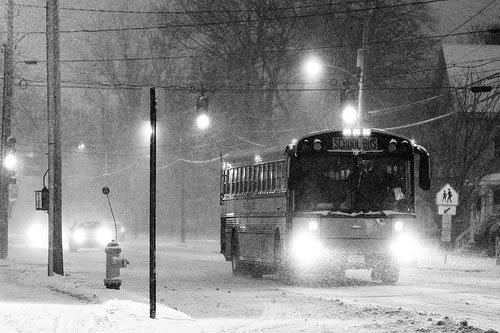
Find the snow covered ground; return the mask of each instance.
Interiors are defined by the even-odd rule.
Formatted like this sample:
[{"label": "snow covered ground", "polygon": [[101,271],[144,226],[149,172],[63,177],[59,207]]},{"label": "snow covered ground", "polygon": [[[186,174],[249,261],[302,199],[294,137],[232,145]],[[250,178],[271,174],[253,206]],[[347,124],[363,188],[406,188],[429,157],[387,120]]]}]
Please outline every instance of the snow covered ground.
[{"label": "snow covered ground", "polygon": [[102,304],[84,305],[45,303],[30,303],[0,302],[0,331],[4,333],[25,332],[55,332],[59,333],[78,332],[188,332],[203,332],[195,320],[180,312],[161,305],[157,306],[155,319],[148,318],[149,308],[148,304],[133,301],[113,299]]},{"label": "snow covered ground", "polygon": [[[147,295],[147,281],[134,274],[147,275],[147,271],[138,267],[141,259],[147,260],[147,251],[138,246],[146,239],[126,244],[124,255],[133,263],[123,274],[126,282],[120,291],[103,288],[101,277],[96,278],[92,273],[96,264],[102,268],[104,264],[104,251],[84,251],[67,255],[65,263],[67,276],[46,276],[46,249],[30,249],[22,245],[13,245],[7,260],[0,260],[0,333],[91,332],[333,332],[441,332],[494,333],[487,328],[498,329],[495,319],[481,322],[475,310],[478,294],[470,293],[471,288],[459,289],[463,275],[478,276],[477,282],[484,284],[476,287],[491,290],[488,298],[481,298],[481,302],[490,301],[490,313],[496,313],[500,266],[494,266],[494,258],[473,258],[449,256],[445,265],[439,253],[428,253],[419,270],[406,270],[400,285],[391,287],[369,284],[369,276],[358,284],[328,288],[301,286],[284,286],[273,280],[256,280],[230,277],[230,267],[216,251],[217,243],[207,242],[180,246],[162,241],[160,248],[167,249],[172,257],[179,256],[176,267],[175,283],[170,279],[159,287],[156,319],[150,319]],[[449,304],[419,297],[429,288],[435,290],[435,299],[448,295],[457,304]],[[178,267],[180,262],[186,263],[185,254],[191,257],[190,266],[200,262],[213,267],[223,266],[224,270],[203,270],[198,267]],[[433,280],[443,279],[452,285],[451,290],[435,283],[430,285],[421,281],[423,273]],[[167,252],[159,252],[158,259],[163,260]],[[200,276],[190,282],[188,275]],[[450,307],[456,307],[457,311],[450,311]],[[167,273],[160,271],[158,277]],[[247,306],[246,301],[256,306]],[[402,302],[406,297],[410,303]],[[407,276],[416,272],[417,276]]]},{"label": "snow covered ground", "polygon": [[[23,265],[7,260],[0,260],[0,333],[41,333],[52,332],[56,333],[103,332],[173,332],[199,333],[203,331],[197,321],[181,312],[156,302],[156,319],[150,319],[150,307],[149,300],[120,290],[99,290],[97,296],[95,288],[79,285],[77,290],[66,277],[55,275],[50,277],[37,275],[33,275],[33,270],[28,263],[24,271]],[[2,269],[15,265],[15,269]]]}]

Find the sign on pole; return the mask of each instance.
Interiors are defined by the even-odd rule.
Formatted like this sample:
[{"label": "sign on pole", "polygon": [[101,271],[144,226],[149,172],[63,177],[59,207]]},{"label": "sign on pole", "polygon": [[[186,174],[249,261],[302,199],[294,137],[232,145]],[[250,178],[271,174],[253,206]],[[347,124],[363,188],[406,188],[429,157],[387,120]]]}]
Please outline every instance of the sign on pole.
[{"label": "sign on pole", "polygon": [[[449,184],[447,184],[444,186],[437,192],[436,197],[436,203],[438,206],[457,206],[459,202],[459,195],[457,191]],[[451,215],[453,214],[448,214]]]},{"label": "sign on pole", "polygon": [[456,207],[458,206],[459,194],[450,184],[446,184],[437,192],[436,197],[436,202],[438,209],[438,214],[442,215],[442,229],[441,242],[451,242],[451,234],[452,228],[451,226],[452,216],[456,214]]}]

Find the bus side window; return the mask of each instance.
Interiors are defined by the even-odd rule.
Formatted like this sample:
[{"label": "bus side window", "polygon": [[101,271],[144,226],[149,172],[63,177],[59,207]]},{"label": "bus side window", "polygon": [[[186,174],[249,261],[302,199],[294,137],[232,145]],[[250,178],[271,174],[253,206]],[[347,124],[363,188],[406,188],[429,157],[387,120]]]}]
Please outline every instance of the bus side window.
[{"label": "bus side window", "polygon": [[244,167],[240,167],[239,170],[239,179],[238,177],[239,183],[239,189],[238,193],[241,194],[244,192]]},{"label": "bus side window", "polygon": [[269,164],[264,164],[263,167],[263,190],[265,193],[268,189],[268,174]]},{"label": "bus side window", "polygon": [[229,182],[228,186],[229,186],[228,192],[229,194],[233,194],[234,192],[234,169],[230,169],[228,170],[229,176]]},{"label": "bus side window", "polygon": [[249,166],[248,173],[248,192],[251,193],[254,191],[253,186],[254,166]]},{"label": "bus side window", "polygon": [[226,194],[228,193],[229,185],[229,170],[225,169],[227,170],[223,170],[222,174],[223,180],[222,190],[222,194]]},{"label": "bus side window", "polygon": [[277,168],[278,162],[274,162],[273,164],[272,162],[272,176],[271,174],[272,180],[272,184],[271,189],[274,193],[277,189]]},{"label": "bus side window", "polygon": [[276,171],[276,183],[275,187],[278,192],[281,188],[281,162],[277,162],[276,165],[275,169]]},{"label": "bus side window", "polygon": [[258,187],[259,179],[259,167],[260,166],[256,165],[254,167],[254,187],[253,189],[254,193],[258,193],[259,189]]},{"label": "bus side window", "polygon": [[238,189],[238,193],[241,194],[244,192],[244,169],[243,167],[239,167],[238,183],[239,183]]},{"label": "bus side window", "polygon": [[268,166],[268,191],[272,191],[273,189],[273,171],[274,163],[270,163]]},{"label": "bus side window", "polygon": [[255,165],[254,172],[254,193],[258,193],[259,191],[259,176],[260,172],[259,165]]},{"label": "bus side window", "polygon": [[241,170],[238,166],[238,168],[235,168],[235,194],[239,194],[240,192],[240,180]]},{"label": "bus side window", "polygon": [[249,167],[247,166],[244,171],[244,193],[248,193],[249,191]]},{"label": "bus side window", "polygon": [[259,193],[263,191],[263,179],[264,175],[263,171],[263,166],[264,165],[260,164],[258,166],[259,171],[258,186],[258,191]]},{"label": "bus side window", "polygon": [[275,189],[275,163],[271,163],[269,166],[269,189],[270,191],[274,191]]}]

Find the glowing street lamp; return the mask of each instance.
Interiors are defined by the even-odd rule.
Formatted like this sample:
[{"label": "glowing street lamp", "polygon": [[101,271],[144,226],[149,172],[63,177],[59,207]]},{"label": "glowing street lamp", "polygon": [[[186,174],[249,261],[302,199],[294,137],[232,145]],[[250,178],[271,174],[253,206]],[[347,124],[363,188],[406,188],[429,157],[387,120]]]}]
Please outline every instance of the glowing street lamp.
[{"label": "glowing street lamp", "polygon": [[203,130],[207,129],[210,125],[210,120],[209,116],[205,113],[201,113],[197,118],[196,120],[196,124],[198,128],[198,129]]},{"label": "glowing street lamp", "polygon": [[16,169],[17,163],[17,159],[15,154],[13,153],[9,153],[4,156],[4,158],[3,163],[5,168],[10,171],[12,171]]},{"label": "glowing street lamp", "polygon": [[321,62],[317,57],[313,56],[309,57],[304,63],[304,64],[303,68],[306,74],[311,77],[317,77],[323,70],[323,66]]},{"label": "glowing street lamp", "polygon": [[150,122],[151,121],[142,121],[142,129],[143,137],[148,140],[149,140],[152,134],[152,128]]},{"label": "glowing street lamp", "polygon": [[[358,99],[357,103],[358,105],[357,109],[351,104],[342,105],[343,109],[340,111],[342,112],[341,116],[344,124],[350,126],[350,125],[359,124],[362,112],[362,94],[360,93],[361,89],[362,81],[361,77],[354,74],[350,72],[343,68],[332,65],[326,64],[328,65],[323,64],[319,58],[315,56],[311,56],[304,62],[303,67],[304,71],[310,78],[317,77],[322,72],[324,67],[332,68],[343,72],[356,80],[358,87],[359,92]],[[349,78],[344,82],[343,87],[344,91],[341,92],[341,100],[344,100],[350,85]]]},{"label": "glowing street lamp", "polygon": [[346,105],[342,111],[342,119],[344,123],[344,124],[349,126],[354,125],[358,122],[359,118],[358,110],[353,106],[353,105],[350,104]]}]

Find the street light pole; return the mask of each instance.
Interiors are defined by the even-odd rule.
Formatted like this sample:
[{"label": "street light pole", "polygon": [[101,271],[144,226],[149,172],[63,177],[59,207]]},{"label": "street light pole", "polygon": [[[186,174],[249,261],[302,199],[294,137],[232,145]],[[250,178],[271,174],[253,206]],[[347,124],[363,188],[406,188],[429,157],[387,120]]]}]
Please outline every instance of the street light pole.
[{"label": "street light pole", "polygon": [[59,5],[58,0],[46,0],[46,37],[47,59],[47,100],[48,122],[48,167],[49,199],[48,222],[49,237],[48,256],[48,275],[52,276],[54,272],[64,276],[63,261],[62,236],[62,171],[60,130],[61,110],[60,63],[59,24]]},{"label": "street light pole", "polygon": [[149,230],[150,238],[150,287],[149,291],[150,295],[150,319],[156,319],[156,124],[157,120],[156,97],[156,92],[155,88],[150,88],[150,124],[151,128],[150,145],[150,232]]},{"label": "street light pole", "polygon": [[364,108],[365,100],[365,95],[364,91],[365,87],[366,63],[366,57],[368,44],[368,40],[369,24],[371,16],[371,11],[369,11],[363,23],[362,44],[361,48],[357,51],[357,66],[359,70],[358,81],[358,118],[360,122],[363,117]]}]

